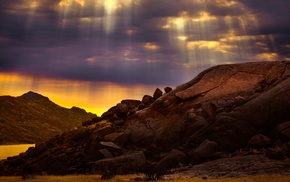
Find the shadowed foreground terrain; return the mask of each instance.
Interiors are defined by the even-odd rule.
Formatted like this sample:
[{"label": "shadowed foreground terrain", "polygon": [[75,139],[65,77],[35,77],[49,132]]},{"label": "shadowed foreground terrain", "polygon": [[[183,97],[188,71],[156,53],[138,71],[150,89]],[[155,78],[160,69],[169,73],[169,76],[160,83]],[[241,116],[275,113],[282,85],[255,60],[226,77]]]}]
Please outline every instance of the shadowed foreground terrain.
[{"label": "shadowed foreground terrain", "polygon": [[83,127],[62,134],[40,144],[20,155],[0,162],[1,175],[24,175],[29,173],[40,174],[87,174],[91,173],[110,174],[144,173],[153,179],[157,179],[166,174],[182,174],[182,176],[207,178],[212,177],[237,177],[253,175],[289,175],[290,137],[290,62],[254,62],[249,63],[215,66],[204,71],[190,81],[173,89],[166,87],[163,93],[160,89],[156,89],[153,96],[145,95],[141,101],[135,100],[124,100],[110,109],[99,118],[83,123]]},{"label": "shadowed foreground terrain", "polygon": [[[253,177],[241,178],[234,178],[212,179],[207,179],[207,180],[200,178],[187,178],[181,177],[169,178],[161,181],[176,182],[202,182],[206,181],[211,182],[233,182],[231,181],[240,182],[289,182],[290,178],[289,176],[251,176]],[[97,175],[79,175],[77,176],[71,175],[67,176],[36,176],[35,178],[31,179],[27,179],[24,181],[39,182],[70,182],[74,181],[85,182],[91,182],[102,181],[101,176]],[[141,179],[145,177],[141,175],[128,175],[124,176],[117,176],[113,179],[105,181],[111,182],[120,181],[118,182],[127,181],[139,181],[136,179]],[[23,182],[23,180],[19,177],[0,177],[1,182]]]},{"label": "shadowed foreground terrain", "polygon": [[85,112],[85,110],[75,107],[70,109],[64,108],[52,102],[48,98],[36,93],[32,92],[28,92],[18,97],[4,96],[0,96],[0,145],[11,144],[18,144],[37,143],[46,141],[50,138],[54,136],[70,130],[77,126],[81,126],[84,121],[93,119],[97,115]]}]

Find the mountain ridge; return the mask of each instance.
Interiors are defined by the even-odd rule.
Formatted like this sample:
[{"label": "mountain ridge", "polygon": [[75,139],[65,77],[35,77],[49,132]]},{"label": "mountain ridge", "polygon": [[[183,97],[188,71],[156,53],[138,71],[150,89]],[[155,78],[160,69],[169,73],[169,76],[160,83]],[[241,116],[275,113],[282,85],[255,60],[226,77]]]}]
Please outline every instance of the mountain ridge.
[{"label": "mountain ridge", "polygon": [[38,93],[31,91],[27,91],[29,92],[22,94],[23,95],[19,96],[20,98],[29,99],[40,99],[51,100],[49,98],[42,95]]},{"label": "mountain ridge", "polygon": [[9,144],[32,143],[37,143],[42,142],[47,140],[51,137],[57,135],[81,125],[83,121],[89,120],[97,116],[84,110],[73,107],[70,109],[64,108],[52,102],[49,98],[34,92],[30,91],[18,97],[6,96],[0,96],[0,119],[1,131],[0,133],[1,137],[0,144]]}]

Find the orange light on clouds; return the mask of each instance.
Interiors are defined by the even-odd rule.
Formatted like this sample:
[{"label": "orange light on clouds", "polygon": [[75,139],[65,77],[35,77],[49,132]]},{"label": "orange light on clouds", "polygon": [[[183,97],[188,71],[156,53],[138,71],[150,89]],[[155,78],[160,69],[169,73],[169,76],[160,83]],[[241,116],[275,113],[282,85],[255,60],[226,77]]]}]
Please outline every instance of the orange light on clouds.
[{"label": "orange light on clouds", "polygon": [[38,7],[39,6],[39,2],[36,0],[29,0],[31,1],[26,1],[27,5],[30,9],[34,9]]},{"label": "orange light on clouds", "polygon": [[68,7],[73,5],[73,3],[77,3],[79,5],[83,7],[85,4],[85,0],[61,0],[58,5],[61,7]]},{"label": "orange light on clouds", "polygon": [[87,112],[91,112],[96,114],[99,116],[113,106],[125,99],[132,99],[141,100],[145,94],[152,95],[157,86],[150,85],[125,85],[117,84],[109,82],[98,82],[98,83],[78,81],[62,80],[51,79],[41,78],[35,78],[14,73],[0,73],[0,95],[4,95],[19,96],[29,91],[36,92],[42,95],[50,98],[50,100],[61,106],[68,108],[75,106],[85,109]]},{"label": "orange light on clouds", "polygon": [[[82,29],[86,29],[91,28],[93,32],[95,28],[96,29],[102,26],[104,31],[107,35],[115,31],[118,22],[122,22],[124,24],[128,24],[129,26],[129,21],[132,16],[132,6],[136,6],[139,4],[139,0],[95,0],[91,1],[85,0],[61,0],[58,4],[57,10],[59,14],[62,19],[60,22],[61,28],[65,28],[68,25],[74,24],[74,15],[70,16],[72,14],[78,13],[81,17],[84,10],[87,10],[87,8],[93,9],[96,13],[100,15],[97,19],[101,21],[96,21],[96,17],[85,17],[87,18],[80,21],[85,21],[84,24],[76,25]],[[122,17],[118,17],[117,12],[122,12]],[[103,12],[102,14],[99,12]],[[90,23],[89,25],[88,27],[88,23]]]},{"label": "orange light on clouds", "polygon": [[236,0],[214,0],[216,1],[218,5],[222,7],[222,6],[229,7],[239,4],[238,3]]},{"label": "orange light on clouds", "polygon": [[[121,20],[122,21],[126,24],[129,24],[128,20],[129,20],[132,15],[132,9],[133,3],[137,5],[137,1],[129,0],[102,0],[103,6],[105,11],[104,18],[104,31],[108,34],[112,33],[116,28],[117,22]],[[116,15],[118,11],[122,11],[125,16],[120,19]]]},{"label": "orange light on clouds", "polygon": [[157,50],[161,47],[156,44],[157,43],[150,42],[144,44],[144,48],[150,50]]},{"label": "orange light on clouds", "polygon": [[75,1],[83,7],[85,4],[85,0],[77,0]]},{"label": "orange light on clouds", "polygon": [[262,60],[269,61],[278,60],[279,59],[279,55],[276,53],[271,52],[267,53],[262,53],[257,55],[256,58]]},{"label": "orange light on clouds", "polygon": [[208,14],[210,13],[203,11],[202,10],[199,14],[199,17],[195,17],[191,19],[193,22],[198,22],[213,21],[218,19],[214,16]]}]

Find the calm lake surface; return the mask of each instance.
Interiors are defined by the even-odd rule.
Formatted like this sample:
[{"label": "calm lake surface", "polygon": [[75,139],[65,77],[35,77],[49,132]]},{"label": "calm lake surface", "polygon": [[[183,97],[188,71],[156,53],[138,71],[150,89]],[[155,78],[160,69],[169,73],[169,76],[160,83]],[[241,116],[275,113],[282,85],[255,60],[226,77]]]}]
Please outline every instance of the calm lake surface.
[{"label": "calm lake surface", "polygon": [[5,159],[8,157],[14,156],[19,154],[20,153],[25,152],[29,147],[33,147],[36,145],[34,144],[20,144],[18,145],[0,145],[0,160]]}]

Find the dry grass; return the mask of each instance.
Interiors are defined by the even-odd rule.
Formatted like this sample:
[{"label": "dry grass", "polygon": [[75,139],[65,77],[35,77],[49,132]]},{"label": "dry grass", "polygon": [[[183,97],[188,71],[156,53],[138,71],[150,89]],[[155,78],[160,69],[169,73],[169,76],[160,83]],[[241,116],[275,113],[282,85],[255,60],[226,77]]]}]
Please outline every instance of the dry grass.
[{"label": "dry grass", "polygon": [[[145,176],[141,175],[131,175],[117,176],[114,178],[110,180],[101,180],[101,176],[97,175],[70,175],[68,176],[38,176],[33,179],[22,180],[22,178],[20,177],[0,177],[0,181],[3,182],[25,182],[23,181],[32,182],[70,182],[74,181],[83,182],[90,182],[103,181],[114,182],[118,181],[121,182],[130,181],[134,181],[135,178],[142,178]],[[163,180],[161,181],[170,182],[233,182],[231,181],[238,182],[289,182],[290,180],[290,176],[252,176],[254,177],[240,178],[231,178],[215,179],[211,179],[189,178],[180,178]]]},{"label": "dry grass", "polygon": [[212,179],[205,179],[195,178],[187,179],[183,178],[170,180],[168,181],[175,182],[289,182],[290,180],[290,176],[252,176],[254,177],[238,178],[230,178]]}]

